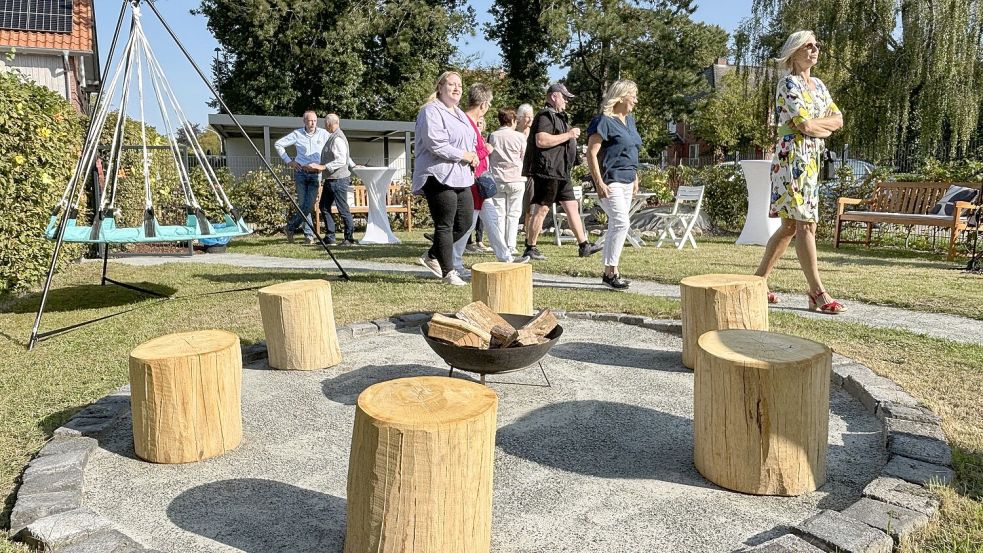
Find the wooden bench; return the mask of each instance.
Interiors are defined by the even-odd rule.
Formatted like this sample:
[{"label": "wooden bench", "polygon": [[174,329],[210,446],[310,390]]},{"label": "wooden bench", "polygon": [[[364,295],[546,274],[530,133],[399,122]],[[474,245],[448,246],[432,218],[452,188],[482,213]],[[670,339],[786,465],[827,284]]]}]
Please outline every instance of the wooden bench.
[{"label": "wooden bench", "polygon": [[[955,202],[952,215],[932,214],[928,213],[952,184],[978,189],[982,187],[980,183],[904,182],[879,182],[870,198],[863,199],[844,197],[838,198],[834,243],[837,249],[841,243],[870,245],[874,223],[883,223],[910,226],[928,226],[950,229],[948,257],[950,261],[955,258],[957,238],[961,232],[967,228],[969,215],[979,207],[972,203],[963,201]],[[843,222],[857,222],[867,224],[866,240],[849,241],[841,238]],[[847,206],[864,206],[867,208],[846,210]]]},{"label": "wooden bench", "polygon": [[[386,214],[392,213],[403,214],[406,225],[408,231],[412,231],[412,205],[413,195],[407,187],[391,184],[388,190],[386,200]],[[353,196],[350,196],[349,208],[353,216],[363,215],[368,216],[368,201],[365,186],[356,184],[352,188]],[[313,213],[315,228],[320,229],[320,214],[318,207],[320,200],[321,189],[319,189],[317,198],[314,205]],[[330,211],[334,214],[338,213],[336,205],[332,204]]]}]

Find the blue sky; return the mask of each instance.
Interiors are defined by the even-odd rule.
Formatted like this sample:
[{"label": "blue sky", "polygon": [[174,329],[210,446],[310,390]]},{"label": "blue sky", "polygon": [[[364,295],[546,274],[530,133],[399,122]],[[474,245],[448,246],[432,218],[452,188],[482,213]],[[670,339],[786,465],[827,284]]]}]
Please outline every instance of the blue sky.
[{"label": "blue sky", "polygon": [[[207,114],[215,112],[206,105],[211,96],[207,88],[195,74],[193,69],[168,36],[149,8],[144,7],[143,25],[152,46],[174,88],[185,113],[191,121],[207,124]],[[200,4],[192,0],[158,0],[155,5],[202,69],[210,76],[211,61],[218,45],[208,30],[203,16],[192,16],[189,11]],[[729,32],[733,31],[741,19],[750,13],[751,0],[703,0],[695,2],[697,6],[696,19],[721,26]],[[477,12],[479,24],[475,36],[464,36],[457,44],[463,57],[476,54],[481,65],[494,65],[499,63],[498,47],[484,39],[481,23],[492,20],[488,10],[492,0],[478,0],[469,2]],[[100,54],[105,64],[120,6],[120,0],[95,0]],[[148,122],[162,130],[159,114],[148,115]],[[561,75],[563,71],[556,67],[552,72],[554,77]],[[147,107],[155,111],[157,106],[151,100]]]}]

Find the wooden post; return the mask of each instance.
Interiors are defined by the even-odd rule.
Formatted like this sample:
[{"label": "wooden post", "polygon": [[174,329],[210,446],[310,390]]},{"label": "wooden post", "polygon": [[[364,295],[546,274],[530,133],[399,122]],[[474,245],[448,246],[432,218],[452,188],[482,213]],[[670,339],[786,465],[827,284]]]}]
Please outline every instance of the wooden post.
[{"label": "wooden post", "polygon": [[218,456],[237,447],[242,438],[240,399],[242,370],[240,342],[235,334],[219,330],[207,330],[166,335],[141,344],[132,351],[129,358],[129,370],[133,432],[135,451],[140,458],[157,463],[187,463]]},{"label": "wooden post", "polygon": [[825,483],[831,361],[832,351],[826,346],[806,339],[763,331],[745,330],[725,330],[703,333],[698,342],[698,358],[694,378],[694,458],[697,469],[709,480],[725,488],[751,494],[792,496],[814,491]]},{"label": "wooden post", "polygon": [[487,262],[472,265],[472,301],[483,301],[493,312],[526,315],[533,315],[532,264],[522,264],[495,262]]},{"label": "wooden post", "polygon": [[357,399],[347,486],[347,525],[344,553],[486,553],[490,551],[493,465],[496,427],[497,397],[491,389],[462,379],[426,376],[397,379],[375,384],[363,391]]},{"label": "wooden post", "polygon": [[323,279],[294,281],[269,286],[259,290],[259,302],[264,331],[266,336],[270,368],[290,370],[315,370],[330,367],[339,363],[342,359],[336,332],[330,283]]},{"label": "wooden post", "polygon": [[680,284],[683,346],[682,351],[683,365],[692,370],[695,366],[697,341],[703,333],[713,330],[738,329],[768,330],[767,286],[764,278],[751,275],[721,274],[709,274],[683,278]]}]

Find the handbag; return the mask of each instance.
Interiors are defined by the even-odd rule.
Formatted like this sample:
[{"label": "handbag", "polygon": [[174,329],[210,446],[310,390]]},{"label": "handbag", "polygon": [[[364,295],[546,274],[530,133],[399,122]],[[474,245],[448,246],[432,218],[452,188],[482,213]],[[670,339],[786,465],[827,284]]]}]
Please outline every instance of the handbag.
[{"label": "handbag", "polygon": [[475,183],[478,188],[478,193],[481,198],[486,199],[494,197],[497,193],[497,185],[492,177],[486,174],[484,174],[476,179]]}]

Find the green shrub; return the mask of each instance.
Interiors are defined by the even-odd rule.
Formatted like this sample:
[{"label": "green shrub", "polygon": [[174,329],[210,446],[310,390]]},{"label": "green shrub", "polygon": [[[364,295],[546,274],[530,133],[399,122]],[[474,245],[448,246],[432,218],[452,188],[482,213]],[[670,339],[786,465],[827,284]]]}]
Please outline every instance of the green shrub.
[{"label": "green shrub", "polygon": [[[45,88],[26,81],[14,73],[0,72],[0,244],[0,295],[29,288],[41,280],[47,272],[54,243],[42,237],[52,210],[66,187],[80,155],[82,132],[82,119],[63,98]],[[83,248],[72,246],[62,249],[61,260],[79,257]]]},{"label": "green shrub", "polygon": [[703,209],[715,231],[740,232],[745,222],[748,200],[746,183],[743,172],[739,166],[732,164],[726,164],[695,170],[686,168],[678,174],[684,184],[705,186]]},{"label": "green shrub", "polygon": [[649,204],[660,205],[673,202],[674,198],[674,194],[669,182],[669,176],[666,171],[656,168],[638,170],[638,175],[640,192],[647,192],[656,194],[657,195],[649,200]]},{"label": "green shrub", "polygon": [[[291,208],[288,200],[270,174],[266,171],[253,171],[236,180],[232,185],[226,187],[226,192],[233,204],[241,213],[246,222],[258,233],[273,234],[279,231],[286,225],[288,212]],[[284,182],[288,189],[292,188],[293,182]]]}]

